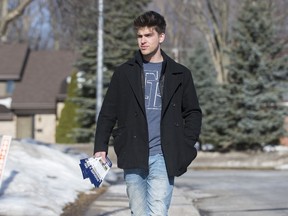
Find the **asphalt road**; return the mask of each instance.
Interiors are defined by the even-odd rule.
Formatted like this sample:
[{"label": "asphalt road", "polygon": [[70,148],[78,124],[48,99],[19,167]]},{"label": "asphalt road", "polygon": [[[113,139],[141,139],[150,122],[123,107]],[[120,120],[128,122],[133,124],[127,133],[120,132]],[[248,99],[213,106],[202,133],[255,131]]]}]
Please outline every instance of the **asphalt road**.
[{"label": "asphalt road", "polygon": [[259,171],[255,170],[203,170],[199,171],[193,170],[189,170],[186,174],[176,179],[175,186],[181,188],[186,192],[185,196],[193,200],[194,204],[202,216],[288,216],[288,171],[263,170]]}]

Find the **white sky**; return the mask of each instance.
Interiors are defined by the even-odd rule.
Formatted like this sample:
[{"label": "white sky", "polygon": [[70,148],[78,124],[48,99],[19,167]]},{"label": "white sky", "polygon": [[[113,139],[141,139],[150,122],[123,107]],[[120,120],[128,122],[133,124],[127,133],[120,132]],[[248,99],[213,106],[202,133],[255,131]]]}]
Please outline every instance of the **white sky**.
[{"label": "white sky", "polygon": [[21,143],[17,141],[12,141],[10,148],[2,181],[2,185],[0,189],[0,215],[19,216],[37,216],[41,215],[46,216],[57,216],[61,214],[64,206],[70,202],[72,202],[76,199],[79,192],[87,192],[94,187],[88,179],[83,180],[81,171],[79,165],[79,156],[72,156],[64,153],[52,145],[52,146],[39,145],[35,144]]}]

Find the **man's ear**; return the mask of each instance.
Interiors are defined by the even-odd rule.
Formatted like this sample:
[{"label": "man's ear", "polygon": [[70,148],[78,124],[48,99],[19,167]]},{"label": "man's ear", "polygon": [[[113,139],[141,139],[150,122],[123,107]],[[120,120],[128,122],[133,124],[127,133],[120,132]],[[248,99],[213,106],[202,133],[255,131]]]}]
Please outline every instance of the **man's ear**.
[{"label": "man's ear", "polygon": [[159,43],[160,43],[164,42],[165,38],[165,33],[161,33],[159,36]]}]

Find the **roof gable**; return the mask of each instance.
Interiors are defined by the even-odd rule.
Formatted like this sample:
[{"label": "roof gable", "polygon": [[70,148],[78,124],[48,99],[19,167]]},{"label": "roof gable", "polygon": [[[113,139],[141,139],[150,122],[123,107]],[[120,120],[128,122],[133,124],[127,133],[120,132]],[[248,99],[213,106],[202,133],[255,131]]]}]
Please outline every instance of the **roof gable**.
[{"label": "roof gable", "polygon": [[5,106],[1,104],[0,105],[0,120],[3,121],[9,121],[13,119],[13,114],[10,109],[9,109]]},{"label": "roof gable", "polygon": [[3,81],[10,80],[18,80],[20,79],[22,74],[25,67],[26,61],[28,57],[29,53],[29,49],[27,45],[28,44],[18,44],[20,43],[14,44],[6,44],[0,43],[0,80],[5,80]]},{"label": "roof gable", "polygon": [[46,110],[56,110],[56,99],[59,93],[61,93],[61,83],[72,73],[75,57],[72,52],[64,51],[34,51],[30,53],[24,73],[21,82],[17,82],[15,85],[15,89],[12,98],[12,108],[15,112],[18,110],[27,110],[31,109]]}]

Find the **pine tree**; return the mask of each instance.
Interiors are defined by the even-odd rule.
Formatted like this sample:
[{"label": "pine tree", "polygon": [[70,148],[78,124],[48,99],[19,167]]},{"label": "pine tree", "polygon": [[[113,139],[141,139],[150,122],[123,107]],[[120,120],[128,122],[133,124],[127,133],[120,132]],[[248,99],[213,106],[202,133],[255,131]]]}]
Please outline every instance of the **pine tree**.
[{"label": "pine tree", "polygon": [[[126,0],[121,1],[104,1],[104,72],[103,76],[104,94],[109,84],[110,79],[116,66],[131,58],[136,49],[137,44],[133,27],[133,21],[135,17],[142,13],[144,9],[151,0],[144,0],[133,2]],[[96,73],[97,27],[97,23],[93,23],[90,27],[86,25],[83,30],[81,41],[82,41],[81,56],[76,65],[80,72],[81,85],[79,89],[78,96],[75,100],[79,105],[78,114],[78,121],[81,127],[77,128],[74,133],[77,138],[78,142],[90,142],[94,139],[95,125],[96,83]],[[95,9],[90,8],[90,12],[87,12],[88,16],[87,19],[97,20]]]},{"label": "pine tree", "polygon": [[250,149],[256,147],[260,147],[265,144],[274,144],[279,143],[278,139],[284,133],[283,126],[283,122],[287,108],[281,105],[283,98],[283,81],[286,81],[287,75],[287,64],[281,56],[282,46],[275,37],[273,18],[273,6],[269,0],[246,0],[244,4],[236,26],[234,29],[233,46],[231,48],[231,64],[229,68],[229,78],[230,102],[232,114],[230,124],[226,134],[235,140],[231,143],[237,149]]},{"label": "pine tree", "polygon": [[75,143],[76,141],[73,136],[73,129],[79,127],[75,118],[77,109],[77,105],[70,100],[75,96],[77,87],[77,83],[76,72],[74,72],[71,77],[70,84],[69,82],[67,93],[67,97],[65,101],[63,110],[61,111],[61,115],[59,121],[59,122],[56,128],[56,142],[59,143]]},{"label": "pine tree", "polygon": [[208,54],[204,46],[201,43],[193,50],[192,55],[187,64],[191,70],[195,85],[199,101],[203,116],[202,122],[202,126],[200,138],[200,144],[212,144],[216,150],[220,150],[224,148],[226,144],[230,142],[230,137],[226,135],[226,131],[228,126],[229,121],[227,119],[227,112],[229,112],[229,108],[227,105],[227,91],[222,86],[217,83],[216,72],[214,69]]}]

